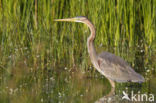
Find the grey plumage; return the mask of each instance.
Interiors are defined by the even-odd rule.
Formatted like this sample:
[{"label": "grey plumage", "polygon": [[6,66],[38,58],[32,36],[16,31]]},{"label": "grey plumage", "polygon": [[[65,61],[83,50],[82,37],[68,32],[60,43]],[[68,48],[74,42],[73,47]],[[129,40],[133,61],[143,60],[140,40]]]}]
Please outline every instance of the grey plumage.
[{"label": "grey plumage", "polygon": [[107,52],[102,52],[102,53],[98,55],[98,58],[99,66],[101,70],[102,74],[104,74],[106,77],[118,82],[138,82],[140,83],[145,81],[143,77],[139,74],[134,71],[134,69],[133,69],[129,66],[127,62],[126,62],[121,58],[111,53]]}]

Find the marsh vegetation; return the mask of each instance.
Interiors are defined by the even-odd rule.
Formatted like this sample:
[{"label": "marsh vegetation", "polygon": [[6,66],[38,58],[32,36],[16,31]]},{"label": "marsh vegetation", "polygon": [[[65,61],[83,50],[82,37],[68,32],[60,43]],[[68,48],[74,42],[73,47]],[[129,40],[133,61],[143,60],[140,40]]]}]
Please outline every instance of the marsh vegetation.
[{"label": "marsh vegetation", "polygon": [[115,54],[121,57],[129,63],[136,71],[144,76],[146,80],[146,82],[142,84],[127,83],[123,84],[117,84],[116,91],[116,95],[122,95],[122,90],[126,90],[130,92],[132,90],[137,93],[139,91],[142,93],[152,93],[156,95],[156,0],[82,0],[0,0],[0,103],[32,103],[36,102],[51,103],[90,103],[95,101],[107,94],[110,90],[110,85],[107,79],[96,71],[93,67],[90,61],[89,55],[88,55],[86,42],[90,32],[86,25],[74,23],[57,23],[52,20],[59,18],[65,18],[79,16],[87,16],[93,23],[95,25],[97,34],[95,42],[96,49],[98,52],[107,51]]}]

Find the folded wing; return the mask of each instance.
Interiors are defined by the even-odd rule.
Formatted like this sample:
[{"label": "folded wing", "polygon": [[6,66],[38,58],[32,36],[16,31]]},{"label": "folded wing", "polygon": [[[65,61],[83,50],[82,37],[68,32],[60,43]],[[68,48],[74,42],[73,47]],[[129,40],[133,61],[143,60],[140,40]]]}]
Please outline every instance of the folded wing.
[{"label": "folded wing", "polygon": [[99,68],[102,73],[103,74],[108,78],[115,81],[120,82],[144,82],[144,78],[139,74],[134,71],[134,69],[133,69],[121,58],[117,56],[116,56],[113,54],[106,52],[104,52],[99,55],[98,56],[98,62]]}]

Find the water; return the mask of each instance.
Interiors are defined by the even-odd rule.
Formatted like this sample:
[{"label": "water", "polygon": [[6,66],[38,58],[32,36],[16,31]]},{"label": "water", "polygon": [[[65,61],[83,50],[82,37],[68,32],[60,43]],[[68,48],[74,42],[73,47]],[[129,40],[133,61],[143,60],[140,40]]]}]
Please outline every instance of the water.
[{"label": "water", "polygon": [[[32,103],[36,102],[41,103],[93,103],[104,99],[102,98],[107,95],[111,89],[111,87],[107,79],[95,70],[92,66],[88,57],[88,65],[91,65],[85,72],[80,68],[74,67],[76,68],[71,69],[67,67],[58,67],[54,68],[50,67],[46,67],[45,69],[37,68],[31,68],[28,66],[26,61],[22,61],[17,64],[13,67],[11,71],[6,71],[5,67],[1,67],[1,74],[0,78],[1,82],[0,89],[0,99],[1,103],[10,103],[8,102],[17,103],[23,103],[27,102]],[[102,51],[101,48],[111,52],[116,52],[116,54],[126,59],[132,67],[134,67],[136,71],[144,76],[147,82],[141,84],[135,83],[116,83],[116,95],[114,100],[113,98],[110,100],[117,102],[129,102],[125,100],[121,100],[123,95],[122,92],[124,91],[130,95],[133,90],[135,94],[152,94],[156,96],[156,75],[154,70],[155,66],[155,51],[149,51],[149,54],[143,55],[144,50],[140,50],[135,48],[129,48],[129,51],[125,48],[122,49],[106,47],[102,48],[100,45],[98,48],[98,51]],[[125,50],[128,52],[120,52],[120,50],[125,51]]]}]

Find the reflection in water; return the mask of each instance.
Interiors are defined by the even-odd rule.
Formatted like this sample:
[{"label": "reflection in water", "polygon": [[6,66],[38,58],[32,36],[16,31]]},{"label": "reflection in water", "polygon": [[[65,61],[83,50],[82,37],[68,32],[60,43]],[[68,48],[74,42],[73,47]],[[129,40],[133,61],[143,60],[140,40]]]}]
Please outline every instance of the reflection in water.
[{"label": "reflection in water", "polygon": [[104,96],[97,100],[95,103],[118,103],[122,101],[122,100],[119,96],[115,95],[113,96],[108,97]]},{"label": "reflection in water", "polygon": [[[57,74],[56,78],[54,77],[56,80],[54,81],[58,82],[54,84],[54,87],[58,87],[60,89],[54,88],[53,89],[53,98],[55,102],[63,102],[67,103],[76,102],[82,102],[86,103],[90,102],[92,103],[98,98],[104,94],[106,94],[108,93],[110,89],[109,90],[110,85],[109,85],[108,81],[101,76],[100,75],[90,76],[86,76],[86,74],[81,74],[83,73],[77,71],[72,73],[66,72],[57,73]],[[55,95],[59,94],[59,98]]]},{"label": "reflection in water", "polygon": [[[106,101],[111,101],[111,103],[116,102],[113,103],[125,103],[129,101],[125,100],[121,100],[124,90],[130,96],[132,91],[134,91],[134,94],[138,94],[139,90],[141,95],[145,93],[150,94],[154,94],[156,97],[156,75],[154,71],[155,65],[155,55],[156,53],[153,51],[149,51],[148,55],[142,56],[144,55],[139,55],[140,53],[135,53],[135,49],[133,48],[129,48],[129,50],[126,54],[125,50],[123,53],[117,52],[116,54],[120,55],[121,57],[128,58],[124,60],[128,60],[132,65],[132,67],[138,68],[138,72],[144,75],[146,82],[142,84],[134,83],[116,83],[115,95],[111,98],[106,98],[106,96],[109,92],[111,89],[109,82],[106,78],[96,71],[94,71],[92,67],[87,69],[90,69],[85,71],[87,72],[78,71],[82,69],[80,68],[76,69],[78,70],[72,71],[67,68],[62,69],[62,68],[51,69],[47,69],[51,67],[49,67],[43,70],[37,68],[33,69],[26,65],[25,61],[21,61],[18,63],[13,67],[7,71],[6,71],[5,67],[0,67],[0,73],[3,75],[0,75],[0,102],[3,103],[7,103],[7,101],[12,101],[12,103],[22,103],[26,101],[28,101],[31,103],[38,102],[49,103],[47,102],[62,103],[76,103],[74,102],[81,103],[88,103],[101,102],[105,101],[104,103],[108,103]],[[144,65],[140,68],[140,64],[144,59]],[[138,58],[144,58],[143,60]],[[146,71],[142,72],[142,69]],[[137,57],[137,61],[136,58],[134,57]],[[139,48],[137,51],[138,52]],[[143,57],[138,57],[141,56]],[[10,73],[11,75],[8,74]]]},{"label": "reflection in water", "polygon": [[156,101],[156,87],[155,89],[156,81],[156,74],[151,76],[153,77],[151,78],[144,83],[143,84],[129,83],[129,84],[127,83],[123,86],[122,84],[118,84],[120,88],[116,88],[116,94],[113,96],[107,97],[109,96],[104,96],[98,99],[95,103],[138,103],[138,101],[142,103],[149,103],[153,102],[155,103]]}]

